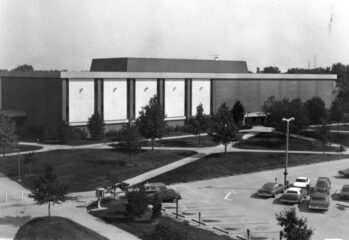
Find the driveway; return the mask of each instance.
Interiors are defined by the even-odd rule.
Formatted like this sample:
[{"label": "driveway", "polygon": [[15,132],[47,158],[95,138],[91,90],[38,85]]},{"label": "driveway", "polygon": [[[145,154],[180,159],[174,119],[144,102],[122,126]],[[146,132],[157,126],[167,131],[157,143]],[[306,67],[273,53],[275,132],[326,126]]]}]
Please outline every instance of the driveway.
[{"label": "driveway", "polygon": [[[189,219],[197,219],[199,211],[204,222],[211,226],[216,226],[228,231],[233,236],[245,234],[248,228],[251,232],[252,236],[256,239],[279,239],[279,232],[282,228],[276,224],[275,214],[280,212],[285,208],[289,208],[293,206],[281,204],[278,198],[259,198],[255,196],[255,191],[266,182],[277,180],[283,182],[283,169],[274,170],[254,173],[221,178],[175,185],[171,186],[181,192],[182,199],[179,204],[179,213],[185,216]],[[349,201],[342,201],[338,200],[338,192],[343,184],[348,184],[348,179],[341,178],[337,176],[338,170],[349,167],[349,159],[335,161],[289,168],[289,180],[293,182],[297,176],[306,176],[312,179],[311,185],[314,185],[316,180],[319,176],[326,176],[330,177],[332,184],[330,206],[329,211],[324,213],[309,211],[307,205],[307,201],[300,205],[294,205],[297,211],[298,216],[308,218],[308,226],[315,228],[314,234],[312,239],[346,239],[349,234]],[[174,211],[175,203],[164,204],[165,209],[171,212]],[[336,205],[341,204],[345,206]]]}]

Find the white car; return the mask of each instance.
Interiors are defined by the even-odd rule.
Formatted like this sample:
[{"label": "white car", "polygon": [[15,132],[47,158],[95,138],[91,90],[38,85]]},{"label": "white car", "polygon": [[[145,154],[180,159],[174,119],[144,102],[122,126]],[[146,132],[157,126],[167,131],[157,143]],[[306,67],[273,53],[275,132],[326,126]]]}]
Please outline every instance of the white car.
[{"label": "white car", "polygon": [[298,177],[295,181],[292,186],[295,187],[306,189],[310,187],[310,179],[306,177]]}]

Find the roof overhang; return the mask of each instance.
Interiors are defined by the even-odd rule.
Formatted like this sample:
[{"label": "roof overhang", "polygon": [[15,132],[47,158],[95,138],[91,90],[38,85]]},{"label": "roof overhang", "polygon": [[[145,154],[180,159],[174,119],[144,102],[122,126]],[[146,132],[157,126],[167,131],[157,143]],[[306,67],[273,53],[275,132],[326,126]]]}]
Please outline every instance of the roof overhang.
[{"label": "roof overhang", "polygon": [[11,110],[0,110],[0,115],[1,115],[12,118],[25,117],[26,115],[27,114],[23,111]]}]

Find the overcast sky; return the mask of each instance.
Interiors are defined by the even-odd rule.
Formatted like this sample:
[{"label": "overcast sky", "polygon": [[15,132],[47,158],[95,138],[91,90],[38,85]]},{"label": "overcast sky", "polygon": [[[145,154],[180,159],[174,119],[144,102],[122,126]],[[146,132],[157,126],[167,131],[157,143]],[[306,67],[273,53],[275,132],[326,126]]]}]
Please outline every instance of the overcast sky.
[{"label": "overcast sky", "polygon": [[71,71],[89,70],[91,59],[108,57],[146,57],[200,59],[212,59],[215,54],[222,60],[245,60],[252,72],[256,72],[256,67],[277,66],[283,70],[293,67],[307,68],[310,61],[310,67],[314,67],[315,57],[317,66],[328,66],[338,61],[349,65],[349,0],[192,0],[0,0],[0,69],[10,69],[22,64],[31,64],[36,69],[67,69]]}]

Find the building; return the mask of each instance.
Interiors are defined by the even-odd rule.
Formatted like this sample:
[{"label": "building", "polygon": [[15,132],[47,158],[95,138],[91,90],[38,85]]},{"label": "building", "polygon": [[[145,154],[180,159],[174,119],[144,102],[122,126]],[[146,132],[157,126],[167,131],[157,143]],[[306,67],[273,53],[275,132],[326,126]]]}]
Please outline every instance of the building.
[{"label": "building", "polygon": [[247,64],[243,61],[164,59],[132,58],[114,58],[112,59],[93,59],[90,72],[0,72],[0,113],[20,119],[21,129],[36,128],[45,128],[55,129],[63,120],[67,121],[73,126],[85,126],[90,116],[97,110],[102,115],[106,124],[106,129],[119,129],[123,124],[128,123],[137,117],[142,107],[148,104],[150,98],[156,94],[158,95],[167,115],[166,121],[171,125],[182,125],[187,118],[195,114],[197,105],[203,104],[204,112],[208,114],[215,112],[220,105],[224,102],[231,108],[238,99],[243,105],[249,116],[261,116],[263,103],[272,95],[277,99],[288,98],[288,99],[299,98],[304,102],[314,96],[320,96],[329,108],[334,96],[336,75],[292,74],[256,74],[248,73]]}]

